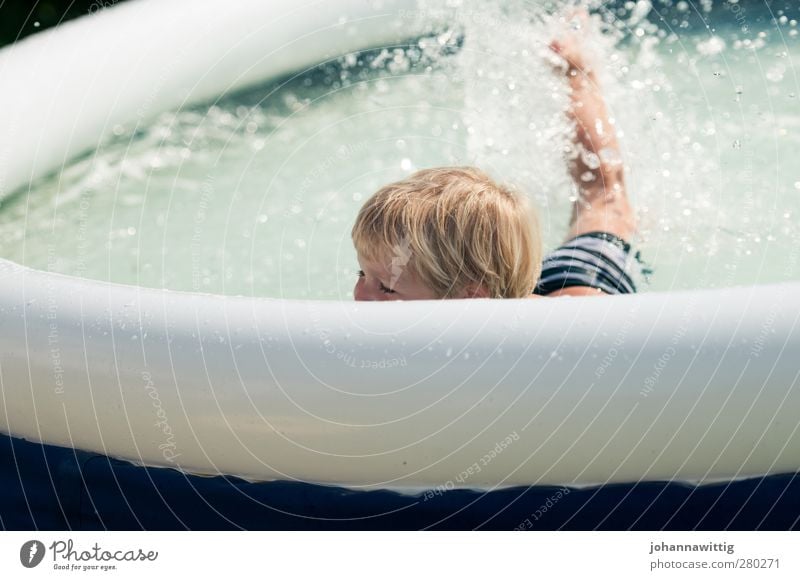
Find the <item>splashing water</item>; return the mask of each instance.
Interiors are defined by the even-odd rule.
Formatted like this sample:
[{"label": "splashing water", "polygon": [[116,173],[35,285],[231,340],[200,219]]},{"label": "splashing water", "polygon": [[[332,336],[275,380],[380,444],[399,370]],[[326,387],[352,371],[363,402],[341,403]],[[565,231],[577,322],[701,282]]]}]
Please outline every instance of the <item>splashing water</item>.
[{"label": "splashing water", "polygon": [[[357,266],[349,232],[359,207],[376,188],[422,167],[473,163],[530,196],[538,208],[545,248],[553,248],[564,236],[575,191],[564,161],[571,130],[563,113],[569,98],[546,46],[563,23],[564,4],[515,1],[498,3],[449,1],[447,9],[421,4],[416,16],[432,23],[430,33],[403,45],[348,55],[306,73],[188,109],[163,113],[144,126],[115,126],[100,148],[0,204],[1,256],[41,269],[131,284],[219,293],[294,298],[350,299]],[[592,14],[588,45],[623,146],[629,195],[637,212],[640,234],[636,245],[654,271],[648,291],[744,285],[797,279],[800,254],[800,175],[792,155],[800,145],[800,89],[794,64],[800,57],[796,6],[769,7],[759,2],[588,2]]]}]

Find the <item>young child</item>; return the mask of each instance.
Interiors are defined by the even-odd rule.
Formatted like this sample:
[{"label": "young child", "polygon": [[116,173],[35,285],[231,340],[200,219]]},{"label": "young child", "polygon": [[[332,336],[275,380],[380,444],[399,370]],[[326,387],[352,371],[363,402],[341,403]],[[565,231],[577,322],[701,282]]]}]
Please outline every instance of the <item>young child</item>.
[{"label": "young child", "polygon": [[[626,195],[623,166],[618,141],[594,72],[587,66],[577,34],[570,32],[550,46],[560,56],[571,91],[570,117],[576,125],[574,158],[570,160],[571,174],[580,194],[573,207],[566,243],[542,259],[538,222],[525,198],[473,167],[443,167],[419,171],[406,179],[385,186],[368,199],[360,211],[351,233],[361,267],[354,291],[355,300],[400,300],[457,298],[529,298],[629,293],[637,291],[629,273],[632,262],[629,242],[636,230],[635,218]],[[587,24],[586,13],[575,14],[578,24]]]}]

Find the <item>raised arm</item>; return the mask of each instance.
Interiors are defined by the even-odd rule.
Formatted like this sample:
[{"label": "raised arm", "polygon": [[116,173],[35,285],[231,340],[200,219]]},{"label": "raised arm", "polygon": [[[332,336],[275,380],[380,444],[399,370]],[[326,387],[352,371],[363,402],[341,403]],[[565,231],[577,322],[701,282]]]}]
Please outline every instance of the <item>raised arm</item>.
[{"label": "raised arm", "polygon": [[[564,68],[571,91],[570,104],[568,115],[576,127],[574,143],[578,153],[570,162],[571,174],[579,193],[578,199],[574,204],[567,239],[592,231],[603,231],[615,234],[627,241],[631,240],[636,230],[635,217],[628,200],[625,185],[623,162],[613,120],[610,116],[595,73],[582,48],[579,32],[571,30],[552,43],[550,48],[564,59]],[[579,13],[573,16],[581,25],[580,30],[585,30],[588,20],[585,13]]]}]

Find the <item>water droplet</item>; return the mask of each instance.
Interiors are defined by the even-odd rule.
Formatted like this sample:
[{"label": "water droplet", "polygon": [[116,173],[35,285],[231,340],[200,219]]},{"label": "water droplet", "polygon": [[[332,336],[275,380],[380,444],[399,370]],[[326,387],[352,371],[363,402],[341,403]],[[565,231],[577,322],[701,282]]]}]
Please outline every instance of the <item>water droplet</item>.
[{"label": "water droplet", "polygon": [[581,159],[584,164],[590,169],[598,169],[601,164],[598,155],[590,151],[585,150],[581,152]]},{"label": "water droplet", "polygon": [[774,82],[779,82],[783,80],[785,71],[785,67],[781,64],[776,64],[768,69],[765,76],[769,81]]},{"label": "water droplet", "polygon": [[699,53],[705,56],[712,56],[723,52],[726,46],[725,42],[719,36],[713,36],[707,40],[697,43],[696,47]]}]

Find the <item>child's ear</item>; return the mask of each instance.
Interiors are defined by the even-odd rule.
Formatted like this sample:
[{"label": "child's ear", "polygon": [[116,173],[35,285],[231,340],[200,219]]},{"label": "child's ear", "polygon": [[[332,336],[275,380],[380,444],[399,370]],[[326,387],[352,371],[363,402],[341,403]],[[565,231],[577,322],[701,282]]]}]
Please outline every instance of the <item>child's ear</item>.
[{"label": "child's ear", "polygon": [[488,289],[484,285],[478,284],[470,284],[463,290],[462,295],[463,298],[490,298],[490,294]]}]

